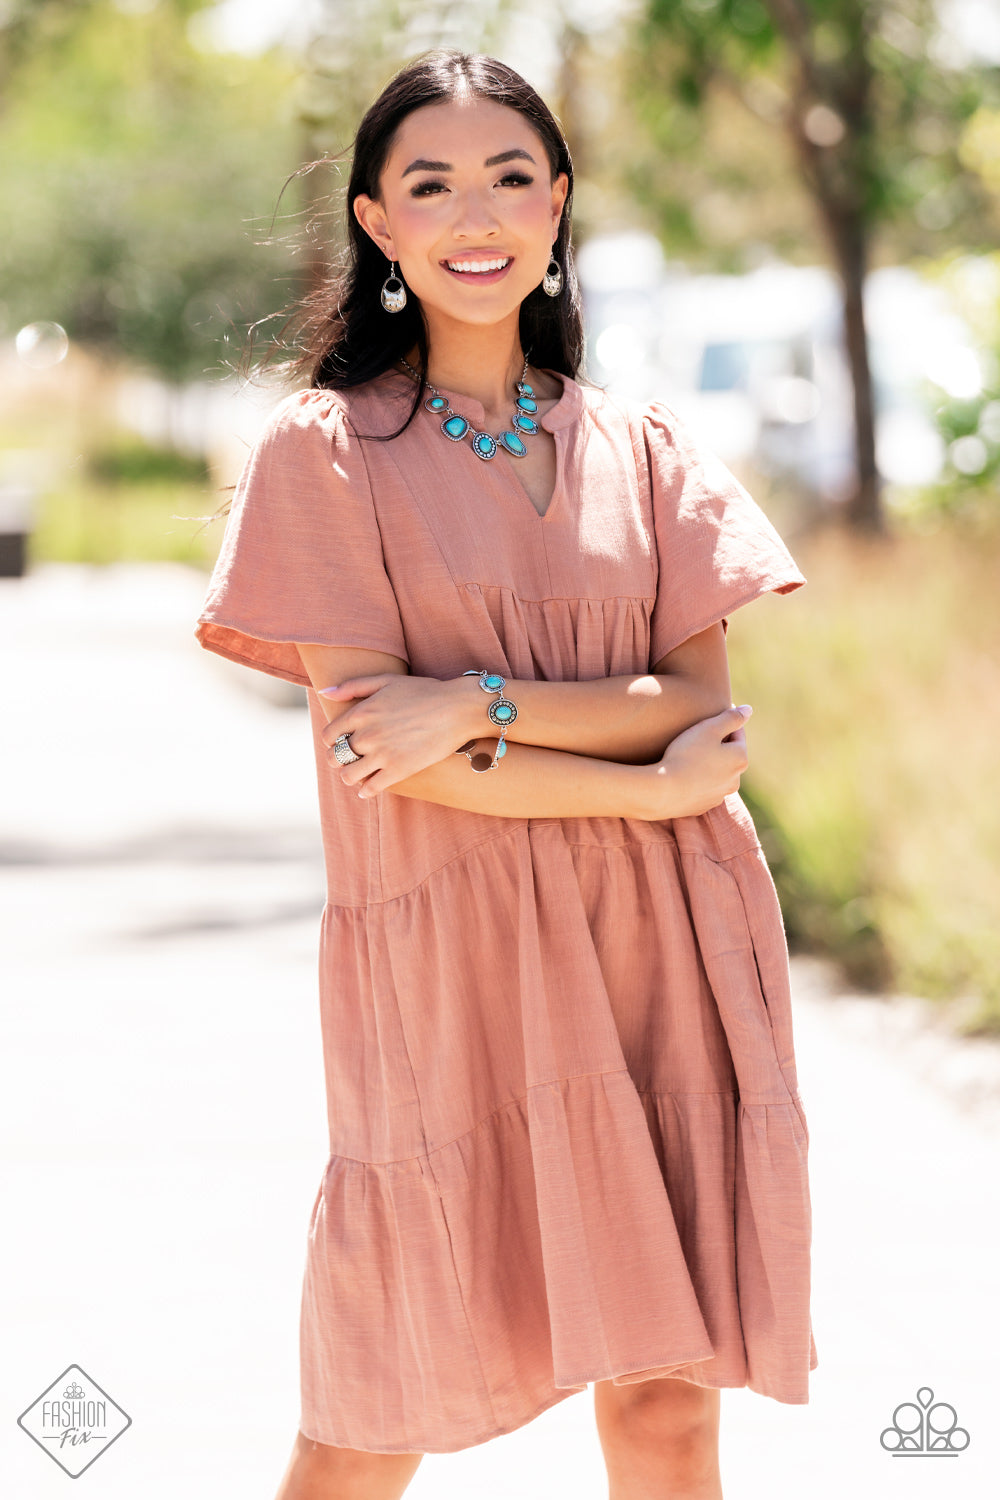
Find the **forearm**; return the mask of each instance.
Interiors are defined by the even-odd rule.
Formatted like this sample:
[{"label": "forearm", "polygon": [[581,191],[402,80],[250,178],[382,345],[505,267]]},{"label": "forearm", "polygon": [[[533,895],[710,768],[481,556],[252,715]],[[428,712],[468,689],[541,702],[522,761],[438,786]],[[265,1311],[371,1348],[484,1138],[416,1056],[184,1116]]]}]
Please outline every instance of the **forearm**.
[{"label": "forearm", "polygon": [[[379,796],[399,794],[465,810],[510,818],[580,817],[605,816],[648,819],[665,815],[652,808],[655,767],[625,764],[527,744],[509,744],[509,748],[497,769],[476,774],[465,755],[454,754],[393,785]],[[479,739],[476,749],[493,753],[496,737]]]},{"label": "forearm", "polygon": [[[579,682],[508,679],[503,693],[518,709],[518,716],[507,732],[507,740],[629,764],[648,764],[659,759],[673,739],[694,725],[728,708],[732,702],[724,625],[718,621],[654,661],[652,673],[620,675]],[[482,721],[490,702],[473,676],[449,680],[449,691],[461,696],[462,722],[469,737],[485,731]]]},{"label": "forearm", "polygon": [[[476,774],[465,755],[451,751],[443,758],[377,792],[376,796],[399,794],[464,810],[511,818],[606,816],[657,819],[670,815],[660,810],[664,786],[661,767],[624,765],[572,753],[513,743],[496,769]],[[359,658],[374,657],[373,665],[392,677],[408,676],[403,661],[369,651],[301,644],[298,649],[314,688],[358,675]],[[332,752],[335,725],[351,710],[351,701],[336,702],[319,691],[316,697],[328,726],[322,731],[332,771],[344,778]],[[478,722],[469,734],[451,740],[452,746],[476,739],[476,749],[494,754],[497,742],[495,731],[483,736],[483,725]],[[485,709],[488,699],[472,678],[458,678],[455,689],[474,687],[488,726]]]},{"label": "forearm", "polygon": [[[429,765],[410,759],[421,769],[395,780],[386,776],[376,734],[369,774],[364,749],[355,745],[356,759],[343,767],[335,761],[339,726],[355,711],[319,692],[318,700],[327,723],[321,734],[332,772],[361,797],[401,795],[473,812],[508,818],[626,817],[652,822],[700,814],[739,788],[739,776],[746,767],[744,713],[733,709],[699,721],[671,741],[669,752],[647,763],[635,764],[527,744],[510,743],[499,767],[476,774],[465,756],[452,750]],[[323,680],[328,666],[353,668],[355,664],[347,648],[300,647],[314,682]],[[379,676],[354,679],[359,689],[368,684],[373,692],[388,691],[392,678],[406,675],[399,659]],[[494,753],[497,743],[494,734],[482,739],[469,735],[477,751]],[[349,724],[345,734],[367,736],[370,727],[364,722],[357,729]],[[352,672],[338,672],[347,681]]]},{"label": "forearm", "polygon": [[[670,741],[689,727],[729,706],[728,686],[722,691],[718,683],[683,674],[633,674],[580,682],[508,679],[503,695],[516,705],[519,715],[506,734],[507,742],[574,754],[634,766],[657,761]],[[470,737],[481,730],[491,701],[472,677],[458,680],[455,690],[463,693],[466,709],[465,726]]]}]

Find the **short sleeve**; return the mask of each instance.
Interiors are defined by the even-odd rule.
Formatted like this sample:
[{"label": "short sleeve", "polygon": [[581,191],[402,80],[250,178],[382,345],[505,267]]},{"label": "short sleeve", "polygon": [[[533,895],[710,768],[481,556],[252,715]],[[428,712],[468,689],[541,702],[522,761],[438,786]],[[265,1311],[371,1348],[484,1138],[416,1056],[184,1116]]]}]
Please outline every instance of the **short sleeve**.
[{"label": "short sleeve", "polygon": [[393,654],[409,662],[397,601],[386,569],[372,493],[359,443],[337,398],[329,391],[309,390],[287,397],[271,413],[238,481],[206,599],[194,632],[200,645],[225,657],[298,684],[310,685],[295,643],[367,648]]},{"label": "short sleeve", "polygon": [[653,401],[643,410],[643,428],[650,471],[652,505],[658,562],[658,587],[650,623],[650,667],[687,639],[720,620],[726,630],[730,613],[765,593],[787,594],[806,582],[773,524],[726,466],[711,451],[698,449],[684,422],[661,401]]}]

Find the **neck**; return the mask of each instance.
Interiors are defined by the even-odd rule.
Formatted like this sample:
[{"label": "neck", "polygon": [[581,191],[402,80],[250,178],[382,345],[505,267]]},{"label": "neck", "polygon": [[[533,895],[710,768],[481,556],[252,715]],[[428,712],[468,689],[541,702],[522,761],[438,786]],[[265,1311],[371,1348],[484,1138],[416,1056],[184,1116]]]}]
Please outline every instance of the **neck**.
[{"label": "neck", "polygon": [[[483,407],[486,418],[507,422],[516,393],[516,383],[521,380],[525,357],[518,333],[518,316],[516,311],[511,318],[492,326],[473,325],[452,320],[442,323],[437,319],[428,331],[429,356],[426,377],[430,384],[476,401]],[[415,345],[405,356],[410,366],[419,371],[419,354]]]}]

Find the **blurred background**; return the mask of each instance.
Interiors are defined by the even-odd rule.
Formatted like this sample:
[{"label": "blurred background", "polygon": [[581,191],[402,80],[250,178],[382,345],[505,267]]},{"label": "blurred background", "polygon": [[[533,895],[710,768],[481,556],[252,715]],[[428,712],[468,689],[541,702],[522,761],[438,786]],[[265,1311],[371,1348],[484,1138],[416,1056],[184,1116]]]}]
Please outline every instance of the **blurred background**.
[{"label": "blurred background", "polygon": [[437,44],[493,51],[524,72],[556,108],[571,142],[577,177],[575,243],[588,316],[588,374],[613,390],[667,399],[747,485],[793,547],[811,585],[775,616],[768,600],[741,619],[731,638],[737,691],[755,703],[755,761],[745,783],[782,895],[792,945],[835,957],[854,983],[902,988],[950,1003],[962,1029],[1000,1031],[1000,803],[991,784],[1000,732],[997,581],[1000,552],[1000,13],[990,0],[820,0],[804,5],[783,0],[474,0],[285,0],[7,0],[0,8],[0,194],[7,210],[0,252],[0,557],[7,577],[50,563],[168,562],[208,570],[223,526],[201,522],[220,506],[267,409],[284,392],[239,374],[251,323],[265,342],[277,311],[325,270],[336,249],[348,157],[282,184],[303,163],[344,153],[369,99],[404,59]]},{"label": "blurred background", "polygon": [[[804,590],[739,611],[728,633],[735,701],[754,704],[744,789],[778,886],[791,948],[797,1061],[813,1142],[816,1375],[807,1409],[727,1390],[722,1455],[730,1500],[887,1494],[881,1430],[922,1385],[954,1405],[974,1441],[949,1472],[949,1495],[976,1500],[995,1495],[995,1328],[1000,1040],[1000,300],[1000,8],[992,0],[45,0],[0,0],[0,605],[6,702],[0,871],[5,997],[0,1112],[4,1203],[19,1232],[6,1239],[0,1313],[18,1355],[0,1369],[0,1470],[31,1500],[64,1493],[65,1478],[13,1420],[74,1359],[134,1417],[134,1426],[89,1476],[101,1497],[273,1495],[297,1421],[297,1308],[309,1205],[328,1157],[315,967],[324,880],[305,692],[200,651],[192,635],[225,522],[217,515],[281,386],[254,368],[290,301],[324,276],[337,252],[354,126],[401,62],[441,44],[496,53],[531,79],[563,121],[576,168],[575,247],[587,314],[587,374],[613,391],[671,403],[773,518],[809,581]],[[485,1448],[426,1460],[411,1489],[417,1495],[606,1494],[588,1403],[567,1401]],[[905,1465],[907,1498],[941,1493],[937,1465]]]}]

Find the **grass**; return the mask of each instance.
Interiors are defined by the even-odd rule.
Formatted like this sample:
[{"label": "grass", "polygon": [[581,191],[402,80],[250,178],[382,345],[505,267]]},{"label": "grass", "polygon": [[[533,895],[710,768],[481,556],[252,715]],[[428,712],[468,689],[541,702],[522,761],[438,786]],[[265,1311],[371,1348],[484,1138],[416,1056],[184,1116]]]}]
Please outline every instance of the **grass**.
[{"label": "grass", "polygon": [[0,367],[0,386],[4,399],[0,417],[0,478],[25,466],[37,495],[35,527],[28,540],[29,565],[49,561],[104,563],[120,560],[151,561],[170,560],[210,569],[218,550],[225,522],[203,527],[202,519],[216,510],[231,494],[212,485],[205,462],[122,431],[112,415],[120,398],[120,370],[74,346],[64,364],[53,370],[10,379]]},{"label": "grass", "polygon": [[1000,530],[944,527],[867,543],[833,530],[815,534],[793,545],[808,586],[786,599],[769,596],[735,618],[729,634],[735,701],[750,701],[755,710],[748,735],[752,761],[743,786],[778,886],[791,947],[829,953],[855,984],[957,1001],[961,1030],[1000,1033],[1000,803],[994,782],[1000,731]]},{"label": "grass", "polygon": [[46,495],[39,507],[38,524],[28,543],[30,562],[53,561],[105,563],[122,559],[141,561],[171,560],[209,569],[213,564],[224,526],[224,520],[203,528],[202,520],[224,502],[226,494],[213,492],[205,483],[177,480],[138,483],[125,481],[111,482],[92,477],[82,477]]}]

